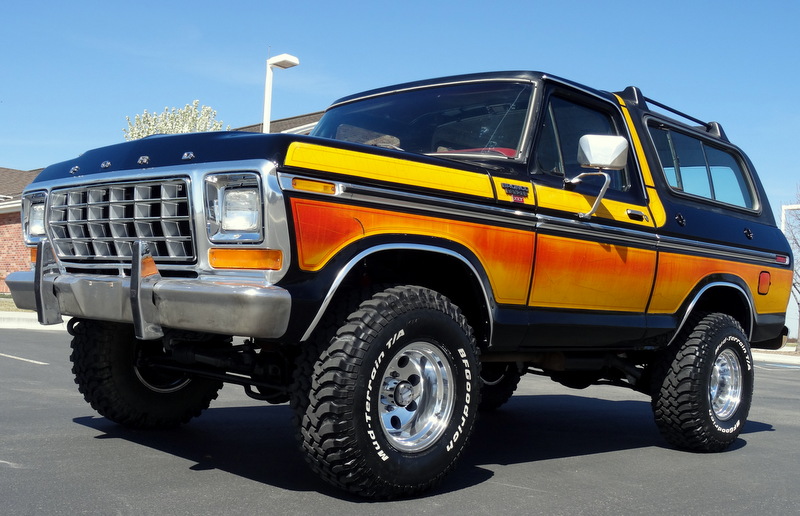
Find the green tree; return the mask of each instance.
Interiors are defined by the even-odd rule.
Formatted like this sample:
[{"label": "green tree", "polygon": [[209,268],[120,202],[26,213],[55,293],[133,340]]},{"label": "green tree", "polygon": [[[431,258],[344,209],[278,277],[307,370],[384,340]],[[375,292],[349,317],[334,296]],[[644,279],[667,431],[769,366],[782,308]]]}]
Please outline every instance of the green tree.
[{"label": "green tree", "polygon": [[230,126],[223,128],[222,122],[216,120],[217,112],[208,106],[201,106],[198,99],[182,108],[165,108],[163,112],[158,114],[145,111],[141,114],[135,115],[133,119],[126,117],[128,127],[123,129],[126,140],[130,141],[156,134],[172,134],[229,130]]}]

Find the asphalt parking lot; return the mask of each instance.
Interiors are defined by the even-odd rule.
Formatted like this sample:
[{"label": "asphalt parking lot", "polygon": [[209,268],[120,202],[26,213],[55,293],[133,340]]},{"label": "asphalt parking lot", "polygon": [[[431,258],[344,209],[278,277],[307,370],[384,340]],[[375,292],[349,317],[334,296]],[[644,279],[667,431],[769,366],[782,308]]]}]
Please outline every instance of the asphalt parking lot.
[{"label": "asphalt parking lot", "polygon": [[0,328],[0,512],[7,514],[388,514],[396,511],[414,514],[748,514],[767,511],[773,514],[796,514],[800,509],[800,426],[799,359],[757,355],[756,392],[749,422],[733,448],[722,454],[692,454],[668,448],[654,425],[647,397],[615,387],[593,387],[579,391],[566,389],[544,378],[525,376],[516,396],[501,411],[481,417],[471,443],[457,470],[437,490],[417,499],[375,503],[350,497],[320,482],[306,467],[296,448],[288,405],[267,405],[247,398],[239,387],[226,386],[206,414],[176,431],[143,432],[124,429],[98,416],[78,393],[70,371],[68,337],[64,332]]}]

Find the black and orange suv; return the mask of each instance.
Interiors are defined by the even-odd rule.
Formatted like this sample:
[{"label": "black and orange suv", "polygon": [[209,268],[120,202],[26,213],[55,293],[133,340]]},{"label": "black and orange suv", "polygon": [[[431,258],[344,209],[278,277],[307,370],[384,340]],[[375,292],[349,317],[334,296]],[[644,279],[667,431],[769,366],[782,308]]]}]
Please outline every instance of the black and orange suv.
[{"label": "black and orange suv", "polygon": [[637,87],[611,94],[538,72],[508,72],[459,76],[393,86],[343,98],[328,109],[310,136],[227,132],[153,137],[90,151],[73,160],[48,167],[24,192],[24,235],[33,252],[34,267],[7,277],[17,306],[36,309],[44,325],[70,317],[73,371],[80,391],[99,413],[121,424],[141,429],[181,425],[209,406],[224,382],[242,385],[251,397],[273,403],[291,402],[300,444],[311,467],[328,482],[364,496],[381,498],[417,494],[443,479],[465,447],[479,410],[494,410],[508,400],[524,373],[541,374],[574,389],[605,382],[650,394],[656,422],[667,441],[688,450],[720,451],[736,440],[750,410],[754,373],[750,349],[782,346],[793,265],[789,244],[776,226],[766,195],[747,156],[727,139],[719,123],[704,123],[642,96]]}]

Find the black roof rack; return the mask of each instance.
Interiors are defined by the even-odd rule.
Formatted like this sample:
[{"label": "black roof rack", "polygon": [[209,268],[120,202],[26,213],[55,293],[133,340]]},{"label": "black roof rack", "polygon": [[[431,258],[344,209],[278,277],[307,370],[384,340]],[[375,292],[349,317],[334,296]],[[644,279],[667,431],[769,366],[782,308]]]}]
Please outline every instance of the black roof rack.
[{"label": "black roof rack", "polygon": [[651,104],[694,123],[699,124],[704,131],[715,137],[725,141],[729,141],[721,125],[717,122],[705,122],[697,118],[677,110],[667,105],[644,96],[639,88],[634,86],[630,86],[618,93],[623,99],[634,104],[643,109],[649,109],[648,104]]}]

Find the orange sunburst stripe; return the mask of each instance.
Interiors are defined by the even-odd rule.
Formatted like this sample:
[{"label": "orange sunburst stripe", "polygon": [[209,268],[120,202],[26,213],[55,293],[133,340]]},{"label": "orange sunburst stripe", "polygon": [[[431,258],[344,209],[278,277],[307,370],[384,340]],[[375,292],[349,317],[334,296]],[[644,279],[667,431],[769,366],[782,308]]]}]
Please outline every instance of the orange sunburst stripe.
[{"label": "orange sunburst stripe", "polygon": [[532,232],[473,223],[369,208],[344,205],[305,199],[292,199],[291,203],[294,216],[298,253],[298,265],[302,270],[315,271],[319,270],[342,249],[351,243],[369,236],[384,234],[403,234],[442,237],[462,245],[471,250],[484,266],[497,302],[509,304],[526,304],[534,251],[534,236]]}]

